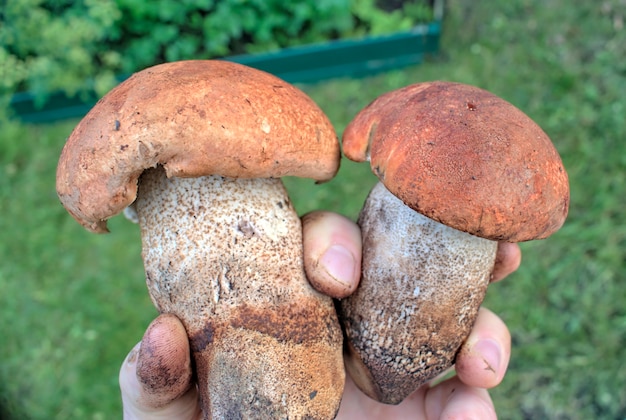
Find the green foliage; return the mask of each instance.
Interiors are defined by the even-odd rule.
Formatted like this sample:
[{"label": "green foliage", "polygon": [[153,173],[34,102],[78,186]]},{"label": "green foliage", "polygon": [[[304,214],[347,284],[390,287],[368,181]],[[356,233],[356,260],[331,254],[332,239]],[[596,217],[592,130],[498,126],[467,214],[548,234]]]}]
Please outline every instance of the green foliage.
[{"label": "green foliage", "polygon": [[410,1],[400,2],[402,7],[392,8],[384,13],[381,13],[380,2],[375,0],[352,0],[352,12],[359,23],[356,28],[356,32],[360,35],[368,34],[375,35],[385,34],[396,31],[403,31],[408,30],[415,25],[416,22],[427,22],[433,20],[433,11],[428,3],[421,1]]},{"label": "green foliage", "polygon": [[49,93],[60,90],[72,96],[93,88],[101,96],[116,84],[115,75],[131,73],[157,63],[188,59],[211,58],[264,51],[339,38],[361,36],[368,33],[381,34],[409,28],[421,19],[429,17],[428,8],[420,0],[405,6],[407,13],[397,10],[388,12],[377,8],[373,0],[312,0],[293,2],[278,0],[224,0],[216,1],[194,0],[160,0],[147,2],[142,0],[87,0],[76,2],[64,0],[7,0],[0,12],[0,96],[8,96],[20,90],[32,91],[41,105]]},{"label": "green foliage", "polygon": [[0,44],[0,70],[9,77],[3,81],[1,94],[9,94],[21,88],[33,91],[42,101],[49,92],[60,89],[72,95],[85,88],[85,81],[92,79],[97,87],[102,85],[109,88],[113,80],[113,68],[108,64],[119,60],[114,54],[100,47],[108,38],[108,34],[121,16],[113,0],[86,0],[82,2],[74,2],[30,0],[7,0],[1,11]]},{"label": "green foliage", "polygon": [[119,41],[117,47],[124,52],[124,56],[133,58],[124,64],[124,71],[130,71],[164,61],[172,61],[195,57],[205,58],[257,51],[265,51],[306,42],[320,41],[334,37],[350,28],[351,22],[349,1],[286,2],[277,0],[226,0],[215,2],[163,0],[151,3],[133,0],[117,0],[122,15],[130,17],[119,22],[118,32],[125,35]]}]

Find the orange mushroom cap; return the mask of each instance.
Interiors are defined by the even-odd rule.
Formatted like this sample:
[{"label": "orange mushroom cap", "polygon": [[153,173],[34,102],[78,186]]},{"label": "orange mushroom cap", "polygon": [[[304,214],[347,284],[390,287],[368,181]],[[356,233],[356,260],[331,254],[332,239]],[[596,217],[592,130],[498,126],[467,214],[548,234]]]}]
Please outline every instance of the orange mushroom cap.
[{"label": "orange mushroom cap", "polygon": [[121,211],[136,199],[138,178],[145,169],[162,164],[169,177],[195,177],[211,175],[240,178],[279,177],[289,175],[324,181],[332,178],[338,170],[340,153],[337,136],[327,117],[309,97],[297,88],[270,74],[238,64],[224,61],[197,60],[176,62],[154,66],[137,73],[119,85],[101,99],[72,132],[63,149],[57,169],[57,192],[62,203],[77,221],[93,232],[106,232],[106,220]]},{"label": "orange mushroom cap", "polygon": [[569,188],[568,177],[560,157],[546,133],[518,108],[489,92],[472,86],[446,82],[432,82],[411,85],[382,95],[361,111],[347,127],[343,136],[343,152],[349,158],[356,161],[369,160],[373,171],[387,188],[408,206],[428,217],[451,227],[483,238],[516,242],[545,238],[559,229],[565,221],[569,205]]}]

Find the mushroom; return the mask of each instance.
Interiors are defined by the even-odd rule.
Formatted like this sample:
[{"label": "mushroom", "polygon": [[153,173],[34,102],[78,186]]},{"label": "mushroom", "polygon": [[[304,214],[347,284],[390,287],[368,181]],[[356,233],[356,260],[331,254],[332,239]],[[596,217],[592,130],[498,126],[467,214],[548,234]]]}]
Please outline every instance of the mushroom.
[{"label": "mushroom", "polygon": [[362,280],[355,294],[341,301],[339,315],[346,331],[346,368],[361,390],[372,398],[388,404],[397,404],[423,384],[453,365],[458,350],[470,332],[485,294],[494,265],[498,241],[517,242],[545,238],[560,228],[566,219],[569,203],[568,178],[560,157],[546,134],[526,115],[508,102],[482,89],[457,83],[431,82],[411,85],[382,95],[361,111],[347,127],[343,136],[343,151],[348,158],[360,162],[369,160],[373,171],[381,181],[369,193],[358,220],[363,236]]},{"label": "mushroom", "polygon": [[311,288],[304,274],[300,221],[279,177],[289,175],[325,181],[333,177],[338,169],[340,154],[338,139],[328,119],[309,97],[293,86],[269,74],[234,63],[196,60],[157,65],[135,74],[104,96],[74,129],[62,151],[57,170],[57,196],[72,216],[90,232],[107,232],[107,219],[133,205],[139,221],[146,278],[150,295],[159,312],[177,315],[186,328],[195,365],[201,405],[205,418],[332,418],[337,411],[343,390],[342,334],[332,300]]}]

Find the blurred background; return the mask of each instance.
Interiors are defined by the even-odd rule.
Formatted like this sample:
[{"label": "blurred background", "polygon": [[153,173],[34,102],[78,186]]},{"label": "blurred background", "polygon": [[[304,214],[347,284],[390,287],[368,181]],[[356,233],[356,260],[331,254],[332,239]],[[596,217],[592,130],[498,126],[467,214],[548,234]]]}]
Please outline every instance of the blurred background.
[{"label": "blurred background", "polygon": [[[110,220],[111,235],[92,235],[81,228],[60,205],[55,190],[55,169],[60,150],[79,117],[44,123],[27,123],[15,116],[8,103],[15,93],[28,92],[36,106],[46,106],[55,91],[76,99],[102,95],[118,82],[118,77],[164,61],[275,51],[284,47],[398,33],[433,19],[431,4],[417,1],[335,0],[302,1],[292,5],[282,1],[187,1],[89,0],[81,1],[3,0],[0,9],[0,391],[0,418],[39,419],[119,419],[121,410],[117,377],[121,362],[156,314],[149,300],[144,281],[138,228],[120,216]],[[353,75],[300,85],[327,113],[340,135],[352,117],[379,94],[413,83],[437,79],[468,83],[487,89],[513,103],[545,129],[560,152],[571,180],[571,209],[566,225],[550,239],[521,244],[524,259],[518,272],[490,288],[485,305],[500,315],[512,330],[513,354],[507,377],[491,394],[501,419],[626,419],[626,202],[626,0],[612,0],[574,3],[563,0],[451,1],[446,1],[439,51],[418,64],[356,79]],[[344,161],[336,179],[320,186],[305,180],[285,180],[300,214],[323,207],[355,218],[374,179],[367,166]]]}]

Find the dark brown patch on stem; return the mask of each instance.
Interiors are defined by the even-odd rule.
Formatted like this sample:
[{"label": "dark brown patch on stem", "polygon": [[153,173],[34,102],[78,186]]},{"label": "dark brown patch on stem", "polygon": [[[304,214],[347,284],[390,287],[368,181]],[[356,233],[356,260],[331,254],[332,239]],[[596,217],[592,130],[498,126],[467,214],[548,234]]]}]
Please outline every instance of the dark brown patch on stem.
[{"label": "dark brown patch on stem", "polygon": [[190,344],[191,350],[195,353],[203,351],[208,345],[212,343],[215,333],[215,329],[212,323],[208,322],[207,323],[204,328],[199,332],[189,337]]},{"label": "dark brown patch on stem", "polygon": [[257,331],[263,334],[273,337],[281,342],[293,342],[297,344],[316,342],[323,337],[329,337],[331,342],[341,340],[336,328],[331,328],[327,323],[319,322],[310,322],[310,320],[333,319],[326,311],[315,305],[308,304],[304,306],[295,304],[283,305],[272,308],[258,308],[244,304],[235,310],[230,319],[230,325],[234,328],[240,328]]}]

